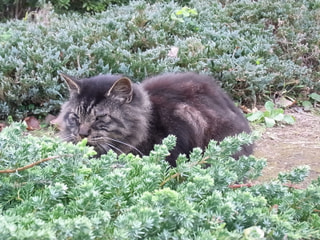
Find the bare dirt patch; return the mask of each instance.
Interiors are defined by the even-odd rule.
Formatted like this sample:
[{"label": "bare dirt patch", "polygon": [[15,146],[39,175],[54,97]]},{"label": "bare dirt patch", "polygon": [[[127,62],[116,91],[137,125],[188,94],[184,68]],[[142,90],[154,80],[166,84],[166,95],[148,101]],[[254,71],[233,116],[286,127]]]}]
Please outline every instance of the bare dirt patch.
[{"label": "bare dirt patch", "polygon": [[296,108],[288,111],[286,113],[296,117],[296,123],[292,125],[279,126],[266,129],[261,138],[256,143],[254,155],[259,158],[263,158],[267,159],[267,166],[263,172],[263,176],[258,179],[258,181],[267,181],[276,178],[279,172],[285,172],[290,171],[295,167],[303,165],[310,165],[310,173],[308,178],[300,185],[305,186],[311,183],[312,180],[317,179],[320,175],[320,116],[317,114],[304,112],[301,108]]}]

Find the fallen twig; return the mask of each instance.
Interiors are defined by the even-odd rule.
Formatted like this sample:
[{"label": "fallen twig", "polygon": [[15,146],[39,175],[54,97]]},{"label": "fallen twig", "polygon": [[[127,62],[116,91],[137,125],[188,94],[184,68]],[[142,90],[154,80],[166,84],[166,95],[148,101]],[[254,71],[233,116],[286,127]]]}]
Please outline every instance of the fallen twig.
[{"label": "fallen twig", "polygon": [[[245,184],[233,184],[228,186],[229,188],[234,189],[245,187],[252,187],[256,185],[257,185],[259,184],[247,183]],[[292,184],[288,184],[284,183],[281,185],[289,188],[298,189],[303,189],[302,187]]]},{"label": "fallen twig", "polygon": [[285,183],[281,185],[291,188],[298,189],[305,189],[302,187],[298,186],[291,183],[289,184],[290,183],[286,184]]},{"label": "fallen twig", "polygon": [[[160,187],[163,187],[166,183],[172,179],[173,179],[180,176],[180,173],[176,173],[172,175],[164,180],[160,185]],[[197,162],[193,162],[190,164],[190,168],[191,167],[202,164],[206,164],[207,162],[206,160],[210,157],[206,156],[208,157],[204,157],[201,161]]]},{"label": "fallen twig", "polygon": [[176,173],[172,175],[164,180],[160,185],[160,187],[164,186],[166,183],[172,179],[180,176],[180,173]]},{"label": "fallen twig", "polygon": [[18,171],[22,171],[33,167],[36,165],[40,164],[47,161],[55,159],[60,157],[67,156],[73,156],[69,154],[66,155],[62,155],[54,156],[42,159],[38,161],[31,164],[27,165],[26,166],[15,169],[10,169],[0,170],[0,173],[14,173]]},{"label": "fallen twig", "polygon": [[249,183],[245,183],[247,184],[237,184],[229,185],[228,187],[232,189],[235,189],[245,187],[251,187],[255,185],[256,184]]}]

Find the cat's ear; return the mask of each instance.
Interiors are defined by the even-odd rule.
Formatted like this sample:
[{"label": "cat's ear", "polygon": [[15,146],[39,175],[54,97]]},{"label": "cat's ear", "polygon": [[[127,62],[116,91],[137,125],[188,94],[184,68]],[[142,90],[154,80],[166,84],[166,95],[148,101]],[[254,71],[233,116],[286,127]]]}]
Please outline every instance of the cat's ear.
[{"label": "cat's ear", "polygon": [[79,82],[76,78],[69,75],[63,73],[59,73],[62,78],[64,79],[68,86],[70,92],[76,92],[78,95],[80,92],[80,87]]},{"label": "cat's ear", "polygon": [[106,94],[106,96],[114,95],[117,98],[121,100],[127,102],[125,103],[130,103],[132,100],[133,94],[133,90],[132,83],[130,79],[125,77],[123,77],[119,79],[114,83]]}]

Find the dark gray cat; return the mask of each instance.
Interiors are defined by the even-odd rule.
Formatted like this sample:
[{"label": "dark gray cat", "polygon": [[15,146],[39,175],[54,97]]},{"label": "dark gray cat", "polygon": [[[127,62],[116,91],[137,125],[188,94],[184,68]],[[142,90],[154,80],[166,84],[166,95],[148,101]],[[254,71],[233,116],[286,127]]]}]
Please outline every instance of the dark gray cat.
[{"label": "dark gray cat", "polygon": [[[72,77],[62,74],[70,89],[70,99],[64,104],[56,121],[61,129],[62,139],[76,143],[84,138],[88,138],[88,144],[93,146],[100,156],[111,149],[119,153],[127,153],[131,152],[142,155],[146,155],[153,149],[153,145],[161,142],[163,138],[171,134],[177,136],[177,144],[167,159],[172,166],[176,166],[176,159],[179,153],[188,154],[195,147],[205,148],[211,138],[221,142],[226,136],[232,136],[243,132],[250,133],[250,129],[247,121],[241,112],[223,90],[209,76],[192,73],[179,73],[175,74],[166,74],[153,77],[144,81],[140,84],[133,84],[128,78],[118,75],[104,75],[78,80]],[[245,146],[235,155],[236,159],[241,155],[248,155],[252,153],[252,145]]]}]

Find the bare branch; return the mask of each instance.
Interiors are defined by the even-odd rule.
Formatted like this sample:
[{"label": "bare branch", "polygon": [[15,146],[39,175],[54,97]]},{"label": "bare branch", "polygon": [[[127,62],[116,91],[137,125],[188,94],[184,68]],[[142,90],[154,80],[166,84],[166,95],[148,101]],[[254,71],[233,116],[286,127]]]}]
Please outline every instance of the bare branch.
[{"label": "bare branch", "polygon": [[27,165],[26,166],[15,169],[10,169],[0,170],[0,173],[14,173],[18,171],[22,171],[33,167],[44,162],[55,159],[60,157],[67,156],[73,156],[69,154],[65,154],[65,155],[52,156],[52,157],[45,158],[31,164]]},{"label": "bare branch", "polygon": [[[173,179],[180,176],[180,173],[176,173],[172,175],[164,180],[160,185],[160,187],[163,187],[166,183],[172,179]],[[204,157],[201,161],[197,162],[193,162],[190,164],[190,168],[191,167],[202,164],[206,164],[208,162],[205,160],[209,159],[208,155],[207,157]]]}]

